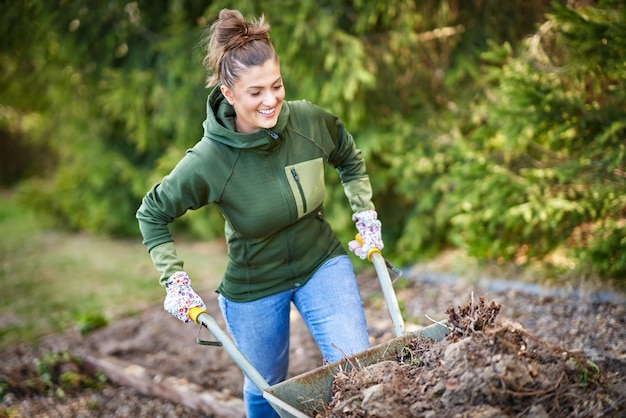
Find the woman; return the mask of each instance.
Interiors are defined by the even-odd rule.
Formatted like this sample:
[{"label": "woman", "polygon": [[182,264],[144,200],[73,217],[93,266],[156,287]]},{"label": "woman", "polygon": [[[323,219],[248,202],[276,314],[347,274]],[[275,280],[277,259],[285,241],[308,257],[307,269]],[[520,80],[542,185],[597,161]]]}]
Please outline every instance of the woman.
[{"label": "woman", "polygon": [[[224,216],[229,259],[225,274],[217,288],[219,304],[228,329],[238,347],[271,386],[283,380],[287,376],[289,345],[289,314],[291,302],[299,311],[327,362],[331,362],[369,347],[365,317],[353,268],[341,244],[325,219],[322,204],[325,193],[324,163],[332,164],[340,175],[362,243],[350,242],[350,248],[364,260],[372,249],[382,249],[380,226],[371,198],[371,188],[364,162],[351,137],[338,118],[306,101],[286,101],[278,58],[269,37],[269,25],[262,19],[248,23],[238,11],[224,9],[202,38],[208,50],[204,62],[209,71],[208,86],[215,86],[209,94],[203,138],[189,151],[168,176],[150,190],[143,200],[137,216],[145,244],[166,290],[165,309],[184,322],[189,321],[190,307],[205,307],[201,298],[196,294],[176,252],[168,224],[189,210],[216,204]],[[247,417],[268,417],[276,414],[247,378],[243,384]]]}]

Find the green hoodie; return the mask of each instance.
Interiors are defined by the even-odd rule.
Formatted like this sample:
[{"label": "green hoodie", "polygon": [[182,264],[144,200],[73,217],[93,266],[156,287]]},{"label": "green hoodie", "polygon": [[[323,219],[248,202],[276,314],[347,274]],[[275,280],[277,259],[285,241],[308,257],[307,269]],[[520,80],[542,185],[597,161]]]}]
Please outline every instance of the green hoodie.
[{"label": "green hoodie", "polygon": [[325,195],[324,164],[329,163],[337,169],[353,212],[373,209],[371,188],[363,159],[352,138],[337,117],[306,101],[285,101],[275,127],[248,134],[235,132],[235,110],[223,97],[218,87],[212,90],[207,101],[207,119],[203,122],[204,136],[181,160],[174,169],[148,192],[137,212],[137,217],[144,242],[161,277],[161,284],[176,271],[183,270],[183,262],[177,257],[168,225],[186,212],[210,204],[216,204],[225,218],[225,234],[228,247],[228,265],[217,291],[232,301],[249,301],[303,285],[322,264],[330,258],[346,253],[324,217],[322,204]]}]

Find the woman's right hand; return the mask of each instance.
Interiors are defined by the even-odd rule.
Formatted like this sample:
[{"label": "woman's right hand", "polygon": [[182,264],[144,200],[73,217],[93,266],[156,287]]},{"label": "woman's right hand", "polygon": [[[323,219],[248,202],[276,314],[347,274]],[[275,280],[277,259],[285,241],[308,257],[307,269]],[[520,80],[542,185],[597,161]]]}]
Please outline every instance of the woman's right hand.
[{"label": "woman's right hand", "polygon": [[178,271],[168,278],[165,283],[166,295],[164,302],[164,309],[171,314],[185,323],[192,321],[189,315],[189,308],[198,307],[206,311],[206,307],[201,297],[191,288],[191,281],[187,274],[183,271]]}]

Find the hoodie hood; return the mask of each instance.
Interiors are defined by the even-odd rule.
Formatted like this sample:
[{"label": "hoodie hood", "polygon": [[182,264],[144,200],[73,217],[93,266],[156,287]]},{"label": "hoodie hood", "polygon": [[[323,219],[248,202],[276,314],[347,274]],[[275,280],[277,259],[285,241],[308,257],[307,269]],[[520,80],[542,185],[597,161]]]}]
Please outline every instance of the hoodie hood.
[{"label": "hoodie hood", "polygon": [[220,91],[220,86],[216,85],[210,92],[207,101],[207,115],[206,119],[203,123],[204,133],[204,138],[222,143],[231,147],[243,149],[256,149],[260,151],[266,150],[269,151],[275,148],[280,141],[283,132],[287,123],[289,112],[289,105],[285,100],[284,102],[276,124],[272,129],[262,129],[253,133],[238,133],[235,129],[235,120],[236,114],[233,106],[229,104]]}]

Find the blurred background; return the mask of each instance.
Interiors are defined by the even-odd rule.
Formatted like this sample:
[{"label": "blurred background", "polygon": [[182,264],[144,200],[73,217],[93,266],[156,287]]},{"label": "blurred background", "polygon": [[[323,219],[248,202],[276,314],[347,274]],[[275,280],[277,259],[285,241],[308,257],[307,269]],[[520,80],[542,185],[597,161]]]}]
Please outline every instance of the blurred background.
[{"label": "blurred background", "polygon": [[[202,32],[222,8],[237,8],[247,17],[264,15],[272,26],[271,37],[279,54],[288,99],[307,99],[339,115],[366,156],[389,259],[401,266],[432,260],[450,250],[477,266],[494,266],[541,281],[596,280],[623,285],[626,280],[626,12],[623,1],[469,0],[237,1],[163,0],[137,1],[5,0],[0,2],[0,288],[0,337],[4,343],[76,324],[87,330],[117,315],[129,314],[162,299],[163,292],[141,242],[134,214],[143,195],[201,138],[207,91],[198,43]],[[215,207],[186,214],[174,227],[192,277],[211,277],[202,285],[211,289],[224,267],[223,220]],[[345,243],[355,232],[337,174],[328,170],[327,217]],[[207,250],[217,257],[207,263]]]}]

